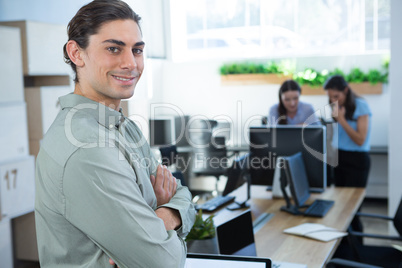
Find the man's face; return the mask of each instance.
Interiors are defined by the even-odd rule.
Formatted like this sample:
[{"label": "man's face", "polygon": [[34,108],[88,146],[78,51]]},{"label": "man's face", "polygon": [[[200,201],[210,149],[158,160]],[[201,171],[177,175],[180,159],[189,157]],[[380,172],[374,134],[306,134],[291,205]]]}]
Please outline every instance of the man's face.
[{"label": "man's face", "polygon": [[78,68],[79,88],[84,96],[99,102],[103,102],[107,105],[113,104],[118,106],[121,99],[130,98],[134,93],[134,89],[141,75],[144,68],[143,50],[145,45],[142,39],[141,32],[136,22],[132,20],[117,20],[105,23],[99,29],[98,33],[89,37],[89,46],[82,52],[83,66]]}]

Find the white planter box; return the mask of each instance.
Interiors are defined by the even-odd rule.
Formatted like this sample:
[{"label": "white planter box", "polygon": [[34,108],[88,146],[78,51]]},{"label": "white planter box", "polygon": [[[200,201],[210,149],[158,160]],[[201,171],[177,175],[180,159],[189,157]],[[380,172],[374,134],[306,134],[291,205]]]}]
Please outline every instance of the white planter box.
[{"label": "white planter box", "polygon": [[13,256],[12,249],[11,228],[11,224],[9,219],[5,219],[1,221],[0,222],[0,253],[1,267],[6,268],[13,268]]},{"label": "white planter box", "polygon": [[0,131],[0,163],[2,162],[20,158],[28,155],[28,138],[27,125],[26,104],[23,102],[15,104],[9,105],[4,105],[0,104],[0,124],[2,127],[2,131]]},{"label": "white planter box", "polygon": [[0,103],[9,102],[23,102],[24,98],[23,91],[23,80],[22,63],[21,46],[20,29],[13,27],[8,27],[0,26],[0,35],[1,39],[0,46],[0,93]]},{"label": "white planter box", "polygon": [[35,188],[35,163],[33,156],[28,156],[13,162],[1,163],[0,166],[0,176],[1,180],[0,185],[0,213],[2,217],[12,218],[23,215],[34,210]]},{"label": "white planter box", "polygon": [[72,92],[72,88],[68,86],[45,86],[41,87],[33,87],[25,88],[25,97],[27,105],[28,126],[29,140],[41,140],[53,122],[61,108],[58,98],[71,92]]},{"label": "white planter box", "polygon": [[39,22],[27,21],[11,21],[9,22],[0,22],[0,24],[7,26],[19,27],[21,31],[23,65],[24,75],[29,75],[33,76],[38,75],[66,75],[71,73],[71,68],[63,61],[63,47],[67,40],[67,33],[66,26]]}]

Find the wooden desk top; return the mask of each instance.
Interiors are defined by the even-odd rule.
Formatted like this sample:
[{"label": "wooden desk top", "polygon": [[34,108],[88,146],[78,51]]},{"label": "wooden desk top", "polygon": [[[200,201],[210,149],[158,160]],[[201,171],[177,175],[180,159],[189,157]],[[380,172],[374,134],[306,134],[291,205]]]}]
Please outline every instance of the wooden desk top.
[{"label": "wooden desk top", "polygon": [[[280,207],[285,205],[285,199],[273,199],[271,192],[265,190],[266,187],[256,186],[251,186],[251,193],[252,199],[250,203],[253,219],[254,220],[263,213],[273,213],[274,215],[255,235],[255,239],[258,257],[268,257],[276,261],[291,262],[305,264],[310,268],[319,267],[324,267],[326,262],[331,258],[341,239],[339,239],[328,242],[322,242],[307,238],[282,233],[284,229],[304,223],[320,223],[330,227],[345,231],[351,222],[354,214],[355,214],[363,201],[365,194],[365,188],[349,188],[331,187],[321,194],[312,194],[310,198],[306,203],[309,204],[315,199],[325,199],[334,200],[335,204],[330,210],[325,217],[321,218],[302,216],[295,216],[285,212],[280,211]],[[240,201],[245,199],[245,187],[241,187],[233,193],[237,198]],[[221,209],[217,214],[218,218],[233,213],[241,213],[239,212],[231,212],[225,209]]]}]

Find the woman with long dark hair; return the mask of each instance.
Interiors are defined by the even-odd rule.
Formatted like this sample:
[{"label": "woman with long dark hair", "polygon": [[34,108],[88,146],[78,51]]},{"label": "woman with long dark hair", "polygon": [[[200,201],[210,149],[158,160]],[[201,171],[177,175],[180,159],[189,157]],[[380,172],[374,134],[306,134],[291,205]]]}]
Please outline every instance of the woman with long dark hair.
[{"label": "woman with long dark hair", "polygon": [[327,92],[332,110],[333,119],[338,122],[338,135],[334,135],[333,146],[338,149],[338,165],[334,170],[334,181],[336,186],[357,187],[365,187],[367,183],[370,166],[370,158],[368,152],[370,148],[371,111],[366,101],[362,98],[356,95],[349,86],[343,77],[338,74],[329,78],[324,84],[324,88]]},{"label": "woman with long dark hair", "polygon": [[268,123],[272,125],[280,124],[281,125],[290,125],[307,124],[309,125],[320,124],[320,123],[315,113],[312,105],[298,100],[301,94],[301,88],[296,81],[292,80],[286,80],[281,86],[279,90],[279,103],[272,106],[269,112]]}]

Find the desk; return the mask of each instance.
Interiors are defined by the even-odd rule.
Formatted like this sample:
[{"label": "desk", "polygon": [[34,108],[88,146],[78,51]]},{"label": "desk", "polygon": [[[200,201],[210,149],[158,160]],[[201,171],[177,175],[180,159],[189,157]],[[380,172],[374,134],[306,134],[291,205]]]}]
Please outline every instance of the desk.
[{"label": "desk", "polygon": [[[251,186],[251,193],[252,199],[250,202],[253,219],[254,220],[263,213],[274,213],[274,215],[255,235],[255,239],[258,257],[268,257],[276,261],[290,262],[306,264],[309,268],[320,267],[325,267],[325,263],[330,260],[341,240],[339,239],[328,242],[322,242],[306,238],[282,233],[284,229],[308,222],[315,223],[320,223],[330,227],[345,231],[351,222],[354,215],[360,206],[365,196],[365,188],[351,188],[331,187],[321,194],[312,194],[307,204],[318,198],[334,200],[335,204],[324,218],[320,218],[295,216],[279,210],[285,203],[284,199],[272,199],[272,193],[264,189],[267,187],[257,186]],[[240,200],[245,200],[246,193],[244,185],[232,193]],[[230,213],[240,213],[238,212],[231,212],[225,209],[218,211],[216,217],[220,218],[226,216]]]}]

